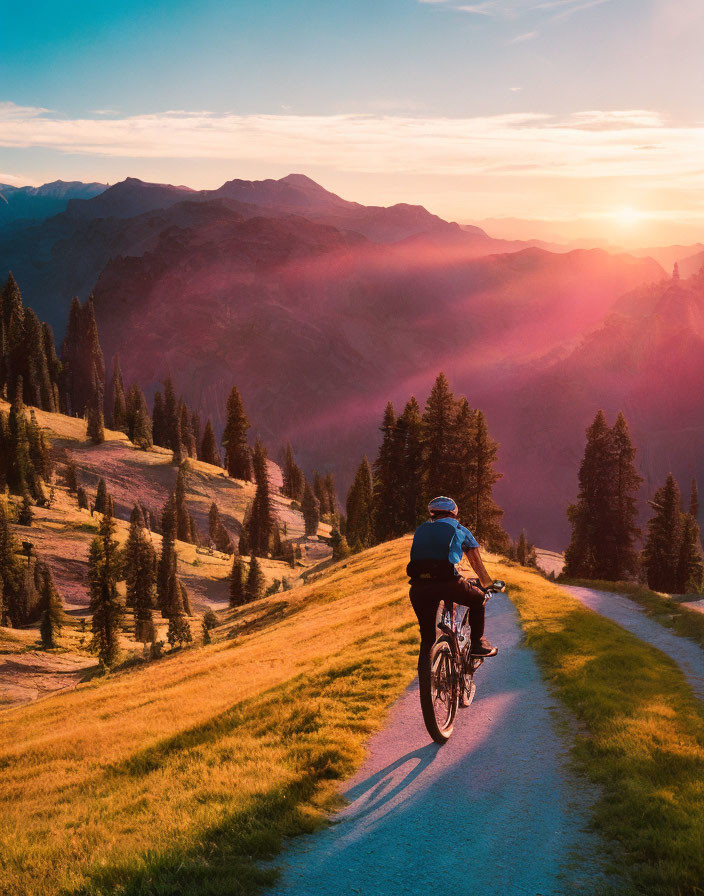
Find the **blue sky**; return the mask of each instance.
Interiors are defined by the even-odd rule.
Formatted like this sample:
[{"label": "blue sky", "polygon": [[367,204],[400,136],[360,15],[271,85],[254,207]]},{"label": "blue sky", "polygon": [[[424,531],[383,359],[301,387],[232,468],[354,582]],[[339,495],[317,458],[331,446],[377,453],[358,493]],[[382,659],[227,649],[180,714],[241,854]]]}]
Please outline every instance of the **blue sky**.
[{"label": "blue sky", "polygon": [[[593,221],[661,226],[678,218],[677,228],[697,228],[701,215],[694,157],[701,148],[703,82],[704,2],[697,0],[359,0],[354,2],[173,2],[25,3],[0,12],[0,180],[35,183],[60,177],[114,181],[128,175],[210,187],[232,177],[280,176],[291,170],[304,170],[331,188],[364,202],[422,202],[443,215],[464,220],[529,217],[588,229]],[[605,135],[603,149],[593,142],[594,131]],[[634,153],[642,155],[632,174],[628,164]],[[668,158],[677,161],[668,175]]]}]

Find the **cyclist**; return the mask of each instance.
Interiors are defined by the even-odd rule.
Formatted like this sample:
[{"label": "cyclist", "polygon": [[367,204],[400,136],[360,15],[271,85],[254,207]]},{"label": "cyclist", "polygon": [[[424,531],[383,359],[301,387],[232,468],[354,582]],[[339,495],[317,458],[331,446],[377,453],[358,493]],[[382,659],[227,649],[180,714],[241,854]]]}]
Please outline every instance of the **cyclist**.
[{"label": "cyclist", "polygon": [[[468,607],[471,632],[470,653],[483,658],[494,656],[499,652],[484,636],[485,613],[484,609],[485,593],[493,585],[498,588],[504,587],[502,582],[493,582],[482,561],[478,543],[470,531],[458,521],[458,508],[454,500],[440,495],[429,502],[430,520],[420,525],[415,531],[407,573],[410,579],[410,599],[419,622],[421,637],[419,668],[429,662],[430,652],[436,637],[437,610],[441,601],[450,601]],[[466,556],[479,579],[480,587],[456,571],[463,554]]]}]

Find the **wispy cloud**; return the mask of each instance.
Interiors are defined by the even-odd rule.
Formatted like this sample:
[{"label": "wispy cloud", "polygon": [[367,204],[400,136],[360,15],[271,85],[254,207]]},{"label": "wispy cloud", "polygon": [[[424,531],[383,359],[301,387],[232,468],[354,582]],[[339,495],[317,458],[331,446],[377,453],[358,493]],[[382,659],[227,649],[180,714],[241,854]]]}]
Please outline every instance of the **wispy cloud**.
[{"label": "wispy cloud", "polygon": [[594,7],[613,2],[613,0],[481,0],[473,3],[451,2],[451,0],[418,0],[422,3],[441,3],[447,8],[481,17],[512,21],[528,16],[538,17],[548,20],[555,21],[567,19],[574,14]]},{"label": "wispy cloud", "polygon": [[437,118],[415,115],[338,115],[324,116],[216,114],[180,111],[107,119],[102,117],[67,119],[43,110],[0,103],[0,147],[21,148],[36,147],[100,157],[160,159],[218,159],[243,162],[255,159],[270,165],[310,166],[351,172],[468,175],[500,172],[503,177],[598,178],[691,178],[691,189],[704,187],[701,159],[704,153],[704,125],[673,126],[651,110],[589,110],[562,117],[531,113],[465,118]]},{"label": "wispy cloud", "polygon": [[516,36],[510,39],[508,42],[511,45],[518,44],[530,41],[535,39],[539,36],[539,32],[537,30],[533,30]]}]

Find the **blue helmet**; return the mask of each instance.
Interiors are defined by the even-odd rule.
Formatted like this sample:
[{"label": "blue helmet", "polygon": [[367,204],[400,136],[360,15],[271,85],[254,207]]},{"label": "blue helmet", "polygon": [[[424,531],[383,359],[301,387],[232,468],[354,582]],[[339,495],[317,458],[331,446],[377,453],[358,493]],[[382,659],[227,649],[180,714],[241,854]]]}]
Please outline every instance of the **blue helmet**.
[{"label": "blue helmet", "polygon": [[431,516],[440,513],[449,513],[456,516],[458,512],[458,508],[456,502],[451,498],[444,496],[439,496],[429,501],[428,510]]}]

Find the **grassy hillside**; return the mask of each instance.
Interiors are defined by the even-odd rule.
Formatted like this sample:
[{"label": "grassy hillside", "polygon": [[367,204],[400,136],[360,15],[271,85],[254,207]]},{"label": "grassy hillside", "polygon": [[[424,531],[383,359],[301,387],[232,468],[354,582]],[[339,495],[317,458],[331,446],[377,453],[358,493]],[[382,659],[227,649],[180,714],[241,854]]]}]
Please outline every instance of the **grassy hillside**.
[{"label": "grassy hillside", "polygon": [[[362,761],[364,740],[383,723],[386,710],[414,675],[417,641],[416,624],[408,603],[404,571],[409,541],[403,538],[334,565],[309,584],[228,613],[211,646],[181,651],[145,667],[113,674],[41,702],[7,711],[1,718],[0,869],[6,893],[249,894],[273,878],[257,864],[278,851],[282,835],[313,829],[337,800],[336,784]],[[695,895],[704,876],[704,715],[678,667],[661,653],[594,613],[536,574],[510,564],[489,563],[490,573],[506,578],[530,647],[536,651],[545,675],[576,720],[573,758],[598,795],[594,818],[622,871],[632,877],[635,893]]]},{"label": "grassy hillside", "polygon": [[[144,451],[135,448],[123,433],[105,430],[105,443],[95,446],[87,439],[85,420],[34,409],[38,423],[49,440],[57,463],[55,502],[51,508],[35,508],[35,521],[31,529],[16,527],[18,539],[32,541],[39,552],[49,563],[68,610],[78,615],[88,609],[87,562],[90,543],[97,530],[98,517],[78,508],[76,499],[62,486],[62,472],[68,459],[72,459],[77,468],[79,482],[93,499],[100,477],[104,478],[113,497],[118,526],[118,537],[122,542],[126,538],[129,515],[136,500],[158,516],[175,486],[177,469],[171,462],[171,452],[160,448]],[[239,535],[245,511],[255,494],[254,483],[231,479],[223,469],[191,459],[187,487],[187,504],[203,537],[207,540],[209,510],[212,502],[217,503],[222,521],[236,540]],[[225,605],[227,598],[226,579],[232,563],[223,555],[197,552],[193,545],[177,542],[181,576],[190,592],[194,609],[201,610],[210,605]],[[328,547],[314,539],[305,539],[302,515],[291,506],[291,501],[278,494],[273,494],[274,510],[287,539],[303,544],[307,561],[316,562],[330,555]],[[293,571],[285,563],[263,560],[262,565],[268,583],[285,576],[294,581],[306,567]],[[330,526],[320,524],[320,535],[329,535]],[[155,547],[160,550],[160,536],[152,534]],[[9,406],[0,399],[0,411],[8,412]],[[272,464],[274,481],[279,470]]]},{"label": "grassy hillside", "polygon": [[333,783],[361,761],[363,739],[381,723],[386,708],[413,677],[417,642],[403,576],[406,546],[383,546],[336,566],[315,583],[230,613],[209,647],[185,650],[140,669],[111,675],[38,703],[10,710],[2,716],[0,835],[0,866],[5,892],[15,894],[74,892],[251,893],[253,885],[271,876],[257,870],[253,861],[276,852],[282,833],[311,828],[336,799]]}]

